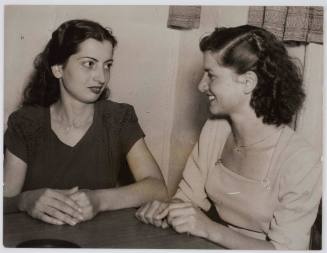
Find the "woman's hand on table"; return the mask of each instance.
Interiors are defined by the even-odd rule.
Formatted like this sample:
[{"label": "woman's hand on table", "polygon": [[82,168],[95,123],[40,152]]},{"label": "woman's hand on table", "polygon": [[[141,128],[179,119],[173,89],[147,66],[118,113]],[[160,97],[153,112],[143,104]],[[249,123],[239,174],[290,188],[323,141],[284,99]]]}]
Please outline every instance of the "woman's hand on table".
[{"label": "woman's hand on table", "polygon": [[181,203],[182,201],[178,199],[173,199],[169,202],[163,202],[156,200],[149,202],[145,204],[139,208],[135,215],[141,222],[154,225],[157,227],[167,228],[169,225],[166,218],[167,218],[169,210],[169,206],[174,203]]},{"label": "woman's hand on table", "polygon": [[96,216],[99,211],[99,209],[100,203],[95,190],[82,189],[70,195],[70,198],[78,204],[81,209],[83,218],[83,222],[91,219]]},{"label": "woman's hand on table", "polygon": [[149,202],[140,207],[135,214],[136,218],[142,222],[147,224],[151,224],[156,226],[157,227],[167,228],[168,226],[167,222],[166,217],[159,217],[160,213],[161,213],[168,208],[169,204],[169,203],[156,200]]},{"label": "woman's hand on table", "polygon": [[78,191],[77,187],[73,188],[68,190],[62,190],[50,189],[46,188],[28,191],[21,193],[19,201],[19,209],[26,212],[33,217],[41,220],[48,223],[58,225],[68,224],[74,226],[83,219],[81,212],[82,210],[76,202],[69,197],[73,193]]},{"label": "woman's hand on table", "polygon": [[147,224],[152,224],[156,226],[165,228],[170,225],[179,233],[186,233],[205,238],[208,237],[208,227],[213,223],[200,209],[189,202],[182,202],[179,200],[172,200],[170,203],[157,201],[148,202],[148,203],[139,208],[135,215],[141,221]]},{"label": "woman's hand on table", "polygon": [[179,233],[186,233],[205,238],[208,238],[208,229],[212,223],[212,222],[200,209],[189,202],[184,202],[182,203],[171,203],[167,209],[162,215],[168,215],[167,220],[169,225],[170,225]]}]

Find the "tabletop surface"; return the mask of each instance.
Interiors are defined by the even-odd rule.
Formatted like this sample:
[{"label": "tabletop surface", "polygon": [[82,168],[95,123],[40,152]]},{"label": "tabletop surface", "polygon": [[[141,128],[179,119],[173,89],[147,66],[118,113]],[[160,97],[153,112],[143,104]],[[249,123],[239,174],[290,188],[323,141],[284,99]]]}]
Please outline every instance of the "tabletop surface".
[{"label": "tabletop surface", "polygon": [[134,214],[137,209],[126,209],[124,210],[104,212],[97,215],[93,220],[80,223],[74,226],[64,225],[60,226],[48,224],[32,218],[24,213],[16,213],[4,215],[3,224],[3,245],[6,247],[15,247],[20,243],[28,240],[41,239],[56,239],[65,240],[76,244],[83,248],[127,248],[164,249],[220,249],[219,245],[210,242],[204,239],[184,234],[179,234],[170,228],[166,229],[156,228],[155,226],[143,224],[135,218]]}]

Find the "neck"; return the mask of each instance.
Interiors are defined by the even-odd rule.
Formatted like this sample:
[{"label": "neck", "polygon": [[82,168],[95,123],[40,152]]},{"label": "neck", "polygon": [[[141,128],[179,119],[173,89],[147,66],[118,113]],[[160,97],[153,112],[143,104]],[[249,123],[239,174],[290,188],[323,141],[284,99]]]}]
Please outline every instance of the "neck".
[{"label": "neck", "polygon": [[280,129],[274,125],[268,125],[263,123],[261,118],[257,118],[254,111],[252,109],[251,112],[246,114],[238,115],[233,115],[230,117],[231,121],[231,127],[233,136],[236,144],[240,146],[246,146],[251,145],[256,142],[261,140],[275,133]]},{"label": "neck", "polygon": [[71,126],[80,125],[85,123],[93,118],[94,110],[94,104],[76,103],[70,103],[66,102],[63,100],[58,100],[57,102],[52,105],[54,116],[55,118],[61,122],[65,122],[66,124]]}]

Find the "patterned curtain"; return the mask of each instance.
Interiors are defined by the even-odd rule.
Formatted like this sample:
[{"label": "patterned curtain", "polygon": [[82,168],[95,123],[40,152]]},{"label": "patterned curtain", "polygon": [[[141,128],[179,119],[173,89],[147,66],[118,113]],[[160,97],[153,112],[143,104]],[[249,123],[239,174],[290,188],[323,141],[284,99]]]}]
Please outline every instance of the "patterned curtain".
[{"label": "patterned curtain", "polygon": [[308,6],[263,6],[251,6],[249,9],[248,20],[248,24],[256,26],[262,27],[276,35],[280,39],[286,41],[293,41],[309,43],[310,42],[319,43],[323,43],[323,7],[319,6],[312,7]]},{"label": "patterned curtain", "polygon": [[170,28],[185,30],[195,29],[199,28],[200,23],[201,7],[202,6],[170,6],[169,9],[169,15],[167,25]]}]

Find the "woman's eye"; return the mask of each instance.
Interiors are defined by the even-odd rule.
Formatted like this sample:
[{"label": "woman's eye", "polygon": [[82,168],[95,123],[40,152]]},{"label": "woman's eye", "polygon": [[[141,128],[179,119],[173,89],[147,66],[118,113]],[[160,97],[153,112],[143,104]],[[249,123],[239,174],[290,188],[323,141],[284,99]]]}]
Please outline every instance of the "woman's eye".
[{"label": "woman's eye", "polygon": [[105,67],[106,70],[107,68],[109,70],[111,68],[112,64],[111,63],[109,64],[105,64],[104,68]]},{"label": "woman's eye", "polygon": [[84,61],[86,62],[82,62],[82,65],[87,68],[93,68],[95,64],[93,61]]}]

